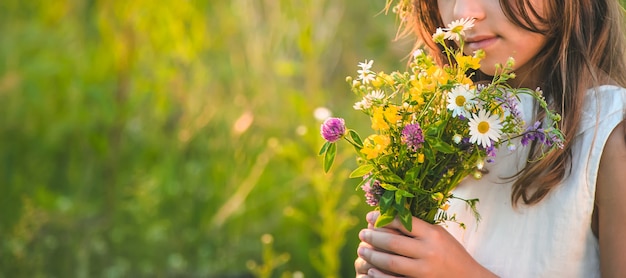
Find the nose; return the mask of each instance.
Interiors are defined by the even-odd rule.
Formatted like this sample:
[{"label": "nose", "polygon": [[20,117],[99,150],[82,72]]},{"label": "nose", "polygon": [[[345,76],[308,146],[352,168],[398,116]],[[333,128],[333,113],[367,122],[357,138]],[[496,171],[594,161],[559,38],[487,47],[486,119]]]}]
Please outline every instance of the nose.
[{"label": "nose", "polygon": [[[453,9],[453,15],[455,19],[466,18],[473,18],[477,21],[479,21],[485,17],[485,5],[484,0],[456,0]],[[497,0],[494,2],[498,2]]]}]

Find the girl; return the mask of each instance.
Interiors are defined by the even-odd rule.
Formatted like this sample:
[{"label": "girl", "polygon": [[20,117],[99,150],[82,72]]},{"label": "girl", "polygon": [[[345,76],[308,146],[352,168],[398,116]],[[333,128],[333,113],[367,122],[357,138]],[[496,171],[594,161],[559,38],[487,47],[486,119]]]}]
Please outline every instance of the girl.
[{"label": "girl", "polygon": [[[414,0],[410,7],[415,33],[423,40],[417,45],[429,47],[433,56],[440,52],[429,36],[446,23],[462,18],[475,18],[475,26],[465,35],[467,55],[480,48],[487,52],[476,81],[489,80],[496,63],[504,63],[509,56],[516,58],[516,76],[511,86],[541,88],[553,109],[562,114],[561,128],[566,137],[564,148],[539,161],[534,160],[540,151],[532,147],[521,148],[514,152],[500,150],[494,164],[489,165],[489,173],[480,180],[468,178],[457,187],[453,194],[462,198],[479,198],[478,208],[482,219],[478,224],[462,203],[451,203],[449,213],[468,226],[463,230],[455,224],[431,225],[414,217],[412,232],[405,230],[398,220],[383,228],[373,228],[379,213],[373,211],[367,215],[368,227],[358,234],[361,240],[355,265],[357,277],[597,277],[614,277],[626,275],[626,172],[626,126],[624,119],[626,102],[626,64],[622,9],[617,0]],[[526,122],[531,123],[543,116],[534,114],[532,99],[521,99]]]}]

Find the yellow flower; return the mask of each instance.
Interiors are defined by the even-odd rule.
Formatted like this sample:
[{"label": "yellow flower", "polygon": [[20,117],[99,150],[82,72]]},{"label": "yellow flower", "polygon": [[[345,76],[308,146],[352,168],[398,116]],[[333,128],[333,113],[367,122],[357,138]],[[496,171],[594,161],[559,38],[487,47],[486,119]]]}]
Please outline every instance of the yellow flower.
[{"label": "yellow flower", "polygon": [[371,81],[371,85],[375,87],[375,88],[379,88],[385,84],[385,80],[383,76],[386,75],[385,73],[381,71],[376,77],[375,79]]},{"label": "yellow flower", "polygon": [[409,88],[410,100],[415,101],[419,104],[417,105],[420,106],[424,104],[425,103],[424,98],[422,92],[423,91],[419,89],[421,88],[414,87]]},{"label": "yellow flower", "polygon": [[459,83],[467,85],[473,85],[473,81],[467,76],[463,73],[459,73],[459,75],[456,79]]},{"label": "yellow flower", "polygon": [[419,153],[418,156],[417,160],[419,164],[420,163],[423,163],[424,161],[424,155],[423,153]]},{"label": "yellow flower", "polygon": [[434,200],[439,201],[443,200],[443,196],[444,197],[442,193],[441,192],[437,192],[431,195],[431,196]]},{"label": "yellow flower", "polygon": [[412,80],[411,81],[412,88],[415,88],[423,92],[425,91],[427,92],[431,92],[435,91],[437,83],[436,82],[432,75],[432,72],[436,71],[440,68],[436,67],[431,67],[423,76],[419,76]]},{"label": "yellow flower", "polygon": [[463,55],[462,53],[458,53],[455,57],[456,60],[459,66],[463,69],[470,69],[468,68],[475,69],[475,70],[480,68],[480,61],[481,59],[477,57],[467,56]]},{"label": "yellow flower", "polygon": [[375,134],[370,136],[364,141],[364,145],[360,152],[365,154],[367,159],[373,159],[377,157],[382,154],[387,153],[387,148],[390,143],[390,139],[388,135],[381,135]]},{"label": "yellow flower", "polygon": [[[391,86],[393,86],[395,83],[395,81],[393,77],[391,76],[395,73],[392,73],[392,75],[386,74],[382,77],[384,78],[386,83]],[[396,71],[395,74],[398,74]]]},{"label": "yellow flower", "polygon": [[372,124],[371,126],[373,130],[385,130],[389,128],[389,127],[387,123],[384,118],[384,107],[375,107],[372,112],[372,114],[371,118]]},{"label": "yellow flower", "polygon": [[449,74],[444,70],[440,67],[436,66],[434,66],[430,68],[429,67],[428,72],[429,76],[432,76],[433,88],[433,90],[437,83],[438,84],[447,84],[448,82],[451,78]]},{"label": "yellow flower", "polygon": [[381,71],[371,83],[375,88],[379,88],[385,85],[393,86],[395,82],[394,81],[393,77],[391,75],[384,73],[386,72]]},{"label": "yellow flower", "polygon": [[482,49],[480,49],[474,52],[474,56],[472,56],[479,59],[483,59],[486,55],[485,51]]},{"label": "yellow flower", "polygon": [[387,107],[376,107],[373,109],[372,120],[372,129],[377,130],[389,130],[389,123],[393,124],[401,120],[401,116],[398,114],[398,110],[396,106],[389,106]]}]

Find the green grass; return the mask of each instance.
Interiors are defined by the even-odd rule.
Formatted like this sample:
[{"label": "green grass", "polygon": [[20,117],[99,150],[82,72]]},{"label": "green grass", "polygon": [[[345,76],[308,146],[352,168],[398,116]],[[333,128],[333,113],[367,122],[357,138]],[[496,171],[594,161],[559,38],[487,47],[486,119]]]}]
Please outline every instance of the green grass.
[{"label": "green grass", "polygon": [[364,118],[350,108],[355,100],[345,82],[346,75],[356,75],[357,62],[374,58],[378,69],[401,69],[410,46],[405,42],[392,42],[396,30],[393,16],[377,15],[385,1],[243,1],[66,1],[60,2],[7,0],[0,3],[0,239],[0,277],[168,277],[175,276],[220,277],[286,277],[298,271],[306,277],[352,277],[358,230],[364,226],[363,215],[368,210],[361,192],[354,189],[358,181],[345,178],[354,161],[352,153],[344,147],[332,172],[324,175],[317,152],[322,143],[313,111],[318,107],[327,107],[335,114],[366,127]]}]

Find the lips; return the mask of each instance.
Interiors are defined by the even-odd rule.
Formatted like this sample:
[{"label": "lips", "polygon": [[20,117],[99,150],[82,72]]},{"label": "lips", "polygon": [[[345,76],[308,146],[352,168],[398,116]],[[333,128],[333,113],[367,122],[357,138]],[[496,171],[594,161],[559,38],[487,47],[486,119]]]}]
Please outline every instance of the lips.
[{"label": "lips", "polygon": [[475,36],[471,36],[466,38],[465,41],[465,45],[468,50],[477,51],[475,50],[481,49],[485,50],[486,49],[498,41],[499,37],[498,36],[488,35],[477,35]]}]

